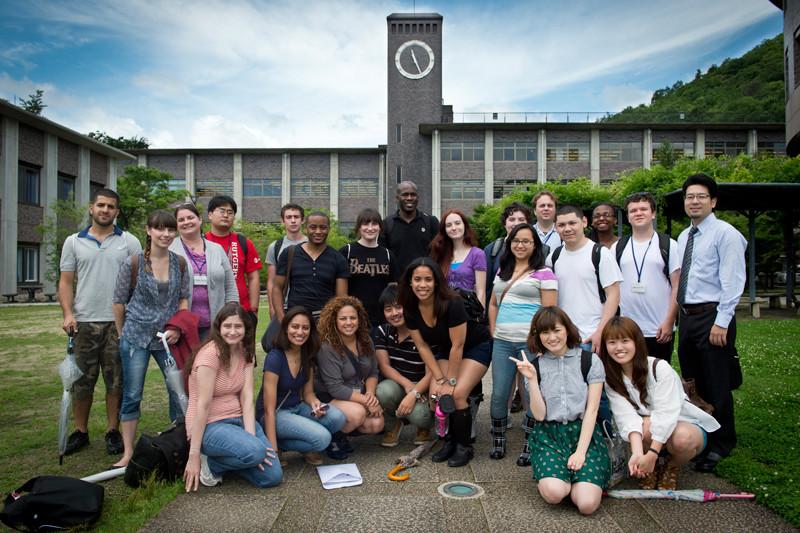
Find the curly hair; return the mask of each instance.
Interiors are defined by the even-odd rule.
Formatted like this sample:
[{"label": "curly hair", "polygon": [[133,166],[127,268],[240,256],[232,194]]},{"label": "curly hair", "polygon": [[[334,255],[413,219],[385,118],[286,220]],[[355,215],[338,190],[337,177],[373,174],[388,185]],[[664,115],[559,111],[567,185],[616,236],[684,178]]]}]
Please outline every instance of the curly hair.
[{"label": "curly hair", "polygon": [[358,328],[355,335],[360,355],[374,356],[374,350],[370,335],[370,324],[367,312],[359,299],[352,296],[340,296],[330,299],[321,312],[317,327],[321,341],[328,344],[341,356],[345,356],[343,343],[337,325],[337,317],[342,308],[349,306],[355,308],[358,318]]},{"label": "curly hair", "polygon": [[463,241],[464,245],[473,247],[478,245],[478,240],[475,232],[471,227],[468,219],[462,211],[455,209],[448,209],[442,216],[438,231],[436,235],[432,240],[430,244],[430,256],[440,267],[445,278],[449,277],[451,263],[453,259],[454,247],[452,239],[447,235],[446,228],[446,219],[452,214],[458,215],[462,220],[464,231]]}]

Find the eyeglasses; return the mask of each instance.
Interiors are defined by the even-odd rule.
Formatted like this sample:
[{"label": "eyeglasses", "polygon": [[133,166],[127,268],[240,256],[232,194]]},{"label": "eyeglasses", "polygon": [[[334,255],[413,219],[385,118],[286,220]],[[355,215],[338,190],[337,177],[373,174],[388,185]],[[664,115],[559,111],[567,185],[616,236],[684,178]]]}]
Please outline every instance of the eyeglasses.
[{"label": "eyeglasses", "polygon": [[612,213],[595,213],[597,214],[593,214],[593,219],[599,219],[603,218],[608,219],[613,218],[615,215]]},{"label": "eyeglasses", "polygon": [[512,245],[521,245],[525,247],[530,246],[534,243],[534,241],[526,239],[513,239],[511,242]]},{"label": "eyeglasses", "polygon": [[235,211],[231,209],[222,208],[218,208],[215,210],[219,215],[228,216],[233,216],[235,215]]},{"label": "eyeglasses", "polygon": [[710,194],[706,193],[700,193],[696,194],[686,194],[684,198],[685,198],[686,201],[690,201],[690,202],[695,200],[704,201],[710,198]]}]

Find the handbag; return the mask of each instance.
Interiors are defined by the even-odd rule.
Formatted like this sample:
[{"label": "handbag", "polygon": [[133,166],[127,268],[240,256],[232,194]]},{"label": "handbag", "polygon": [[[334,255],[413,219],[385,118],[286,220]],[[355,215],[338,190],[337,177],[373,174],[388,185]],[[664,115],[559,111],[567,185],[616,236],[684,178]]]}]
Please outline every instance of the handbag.
[{"label": "handbag", "polygon": [[40,476],[31,479],[10,494],[5,499],[5,505],[0,515],[0,521],[11,528],[23,531],[41,531],[64,530],[80,527],[89,527],[100,518],[104,497],[104,488],[100,485],[65,476]]},{"label": "handbag", "polygon": [[125,471],[124,480],[127,485],[136,488],[152,475],[158,480],[174,481],[182,475],[188,459],[189,447],[184,421],[180,419],[168,429],[154,436],[142,434],[137,443],[130,461]]},{"label": "handbag", "polygon": [[[684,392],[690,403],[711,415],[713,415],[714,407],[703,399],[696,390],[696,384],[694,379],[685,379],[679,375]],[[652,372],[654,381],[657,381],[656,367],[659,360],[655,359],[652,364]],[[739,386],[741,383],[741,369],[739,369]],[[738,355],[735,360],[738,367]]]},{"label": "handbag", "polygon": [[608,488],[613,487],[625,478],[627,474],[629,457],[629,451],[628,447],[622,438],[613,420],[601,420],[600,426],[607,449],[611,466],[611,475],[609,481]]}]

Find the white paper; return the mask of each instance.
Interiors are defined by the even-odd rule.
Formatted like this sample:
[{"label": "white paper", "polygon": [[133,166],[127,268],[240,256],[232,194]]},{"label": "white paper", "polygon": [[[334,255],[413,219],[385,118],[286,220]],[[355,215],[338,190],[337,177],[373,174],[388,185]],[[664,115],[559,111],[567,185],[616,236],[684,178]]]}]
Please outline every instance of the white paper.
[{"label": "white paper", "polygon": [[349,463],[347,464],[341,464],[317,466],[317,471],[322,483],[323,488],[328,489],[332,489],[359,485],[363,483],[363,479],[355,463]]}]

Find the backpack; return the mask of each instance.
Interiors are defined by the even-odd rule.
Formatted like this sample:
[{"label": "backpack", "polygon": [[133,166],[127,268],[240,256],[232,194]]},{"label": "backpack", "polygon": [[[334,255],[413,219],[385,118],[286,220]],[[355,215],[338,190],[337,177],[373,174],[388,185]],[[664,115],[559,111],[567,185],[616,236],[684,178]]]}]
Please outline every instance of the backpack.
[{"label": "backpack", "polygon": [[5,497],[5,505],[0,515],[0,521],[11,528],[23,531],[47,531],[89,527],[100,518],[104,499],[104,490],[103,486],[73,478],[61,476],[40,476],[31,479]]},{"label": "backpack", "polygon": [[[247,264],[248,254],[247,238],[240,233],[236,233],[237,240],[238,244],[238,249],[242,251],[243,262],[242,263],[246,265]],[[283,237],[280,241],[282,242]]]},{"label": "backpack", "polygon": [[[664,233],[657,232],[658,238],[659,248],[664,265],[663,272],[671,286],[671,284],[669,269],[670,236]],[[625,235],[620,238],[616,244],[616,260],[619,266],[625,248],[631,238],[631,235]]]},{"label": "backpack", "polygon": [[[583,378],[584,382],[588,385],[588,374],[591,367],[592,361],[592,352],[585,350],[581,350],[581,371]],[[541,375],[539,367],[539,358],[538,356],[533,359],[532,364],[535,368],[537,373],[537,381],[540,385],[541,381]]]},{"label": "backpack", "polygon": [[189,447],[185,425],[183,419],[179,419],[168,429],[154,436],[142,434],[135,447],[134,452],[124,474],[124,482],[132,488],[137,488],[155,472],[155,479],[173,481],[182,476],[188,459]]},{"label": "backpack", "polygon": [[466,290],[461,288],[455,288],[454,291],[461,297],[469,321],[470,321],[482,324],[486,323],[485,311],[475,292]]},{"label": "backpack", "polygon": [[[605,303],[606,299],[606,294],[601,282],[599,268],[600,265],[602,245],[594,242],[592,252],[592,262],[594,267],[597,283],[599,299],[601,303]],[[555,265],[558,258],[565,245],[561,245],[553,251],[551,263],[554,274],[555,272]]]},{"label": "backpack", "polygon": [[[350,265],[349,265],[351,250],[351,243],[348,243],[346,246],[347,251],[345,255],[346,258],[348,262],[348,270]],[[391,256],[388,247],[384,247],[386,251],[387,256],[387,260],[391,265]]]},{"label": "backpack", "polygon": [[[713,416],[714,407],[703,399],[696,390],[695,379],[685,379],[679,375],[683,390],[687,397],[690,403],[694,405],[709,414]],[[653,378],[657,383],[657,364],[661,359],[655,359],[652,363],[652,372]]]}]

